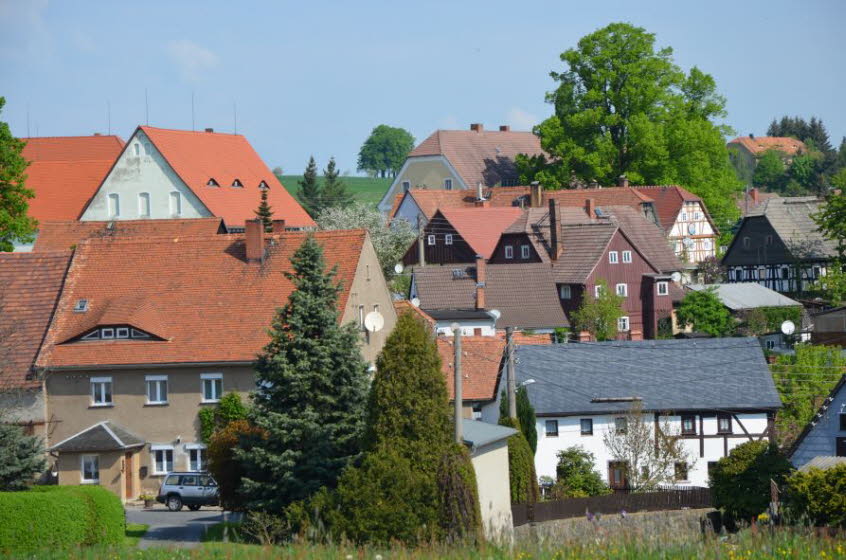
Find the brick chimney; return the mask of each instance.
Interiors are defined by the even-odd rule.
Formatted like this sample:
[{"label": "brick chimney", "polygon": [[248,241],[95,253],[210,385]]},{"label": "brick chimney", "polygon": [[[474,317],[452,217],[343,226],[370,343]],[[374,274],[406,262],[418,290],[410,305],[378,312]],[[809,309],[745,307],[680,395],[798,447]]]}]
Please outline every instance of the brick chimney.
[{"label": "brick chimney", "polygon": [[592,334],[588,331],[579,331],[578,334],[578,341],[581,342],[590,342],[592,339]]},{"label": "brick chimney", "polygon": [[629,182],[628,178],[624,175],[622,175],[618,177],[618,186],[621,187],[629,187]]},{"label": "brick chimney", "polygon": [[476,255],[476,309],[480,310],[485,309],[486,304],[485,297],[486,271],[486,265],[484,257],[480,255]]},{"label": "brick chimney", "polygon": [[283,218],[279,220],[272,220],[272,233],[281,233],[285,232],[286,222]]},{"label": "brick chimney", "polygon": [[481,132],[485,129],[484,128],[483,124],[479,123],[474,123],[470,125],[470,130],[476,132]]},{"label": "brick chimney", "polygon": [[556,202],[555,198],[549,198],[549,214],[550,236],[550,240],[551,258],[553,261],[557,260],[560,254],[560,250],[558,237],[559,233],[558,228],[558,220]]},{"label": "brick chimney", "polygon": [[541,206],[542,198],[542,187],[538,181],[533,181],[530,186],[530,208],[538,208]]},{"label": "brick chimney", "polygon": [[759,203],[759,191],[757,187],[753,187],[749,192],[750,199],[754,205]]},{"label": "brick chimney", "polygon": [[214,131],[214,129],[212,128],[205,128],[205,132],[208,133],[213,133]]},{"label": "brick chimney", "polygon": [[254,220],[247,220],[245,225],[246,245],[246,256],[248,262],[263,262],[265,252],[264,243],[264,228],[261,220],[256,219]]},{"label": "brick chimney", "polygon": [[585,209],[587,216],[591,219],[596,219],[596,213],[595,202],[593,198],[588,198],[585,202]]},{"label": "brick chimney", "polygon": [[643,333],[641,330],[633,329],[630,331],[630,335],[629,340],[636,341],[641,341],[645,338],[643,338]]},{"label": "brick chimney", "polygon": [[500,125],[499,127],[499,131],[503,132],[507,132],[511,130],[509,125]]}]

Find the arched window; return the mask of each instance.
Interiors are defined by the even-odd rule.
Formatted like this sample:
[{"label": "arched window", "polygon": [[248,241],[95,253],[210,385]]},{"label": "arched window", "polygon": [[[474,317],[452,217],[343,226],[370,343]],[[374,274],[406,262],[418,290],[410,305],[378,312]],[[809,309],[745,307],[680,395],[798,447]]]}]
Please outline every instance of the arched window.
[{"label": "arched window", "polygon": [[170,214],[173,216],[182,216],[181,201],[181,195],[178,191],[174,191],[170,193]]},{"label": "arched window", "polygon": [[138,213],[140,217],[149,217],[151,209],[150,206],[150,193],[143,192],[138,194]]},{"label": "arched window", "polygon": [[108,211],[110,217],[116,217],[120,216],[120,207],[119,194],[115,193],[110,193],[108,196]]}]

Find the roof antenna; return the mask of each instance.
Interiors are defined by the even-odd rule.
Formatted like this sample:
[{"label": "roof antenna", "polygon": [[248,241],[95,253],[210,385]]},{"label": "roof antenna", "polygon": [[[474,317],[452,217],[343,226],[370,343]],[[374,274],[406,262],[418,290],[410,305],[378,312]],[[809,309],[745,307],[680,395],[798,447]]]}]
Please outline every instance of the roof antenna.
[{"label": "roof antenna", "polygon": [[107,131],[108,129],[107,135],[111,136],[111,125],[110,106],[110,102],[111,101],[107,100]]},{"label": "roof antenna", "polygon": [[27,105],[27,111],[26,115],[27,129],[27,138],[31,137],[30,128],[30,107],[28,102]]},{"label": "roof antenna", "polygon": [[194,92],[192,89],[191,96],[191,111],[192,127],[192,131],[195,131],[195,119],[194,98]]},{"label": "roof antenna", "polygon": [[234,134],[238,135],[237,134],[237,105],[235,101],[233,99],[233,114],[234,130]]},{"label": "roof antenna", "polygon": [[145,89],[145,121],[147,126],[149,126],[149,112],[148,95],[148,91],[146,87]]}]

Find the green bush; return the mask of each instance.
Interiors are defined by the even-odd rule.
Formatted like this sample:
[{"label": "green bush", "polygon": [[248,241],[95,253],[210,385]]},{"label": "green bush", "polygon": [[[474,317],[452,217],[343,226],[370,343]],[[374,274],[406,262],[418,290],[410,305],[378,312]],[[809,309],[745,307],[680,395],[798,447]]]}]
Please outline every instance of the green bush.
[{"label": "green bush", "polygon": [[779,450],[777,446],[766,441],[752,441],[740,445],[732,450],[728,457],[721,458],[711,473],[710,483],[713,493],[714,505],[736,519],[741,520],[748,520],[765,511],[770,501],[770,480],[772,479],[781,487],[793,467]]},{"label": "green bush", "polygon": [[594,455],[579,446],[574,446],[558,452],[558,463],[556,467],[557,480],[553,488],[553,496],[557,499],[592,496],[610,494],[611,490],[596,470]]},{"label": "green bush", "polygon": [[42,548],[61,548],[79,545],[108,544],[122,544],[125,534],[125,520],[123,507],[118,497],[102,487],[94,486],[51,486],[37,487],[25,492],[0,492],[0,551],[27,551]]},{"label": "green bush", "polygon": [[518,430],[518,433],[510,437],[507,442],[508,446],[509,468],[511,496],[512,504],[537,503],[539,494],[533,454],[525,437],[520,430],[519,424],[510,418],[504,418],[499,421],[500,425],[511,427]]},{"label": "green bush", "polygon": [[841,464],[825,470],[812,468],[805,472],[796,472],[788,479],[787,496],[787,502],[793,518],[804,518],[816,525],[846,527],[846,464]]},{"label": "green bush", "polygon": [[482,524],[476,477],[469,452],[465,446],[453,443],[447,447],[437,474],[437,484],[440,492],[441,516],[441,527],[448,542],[470,542],[482,540]]}]

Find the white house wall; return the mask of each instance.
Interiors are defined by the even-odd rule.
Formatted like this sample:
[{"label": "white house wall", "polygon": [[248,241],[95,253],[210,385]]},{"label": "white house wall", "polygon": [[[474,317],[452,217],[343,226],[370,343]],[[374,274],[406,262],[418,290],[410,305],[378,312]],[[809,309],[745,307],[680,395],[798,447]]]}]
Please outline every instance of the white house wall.
[{"label": "white house wall", "polygon": [[481,336],[496,336],[496,332],[495,323],[491,320],[486,321],[482,320],[477,321],[465,320],[457,321],[440,321],[436,323],[436,329],[439,336],[451,337],[455,335],[451,325],[456,322],[460,325],[462,336],[475,336],[475,329],[481,329]]},{"label": "white house wall", "polygon": [[[211,217],[211,213],[199,199],[185,184],[174,171],[143,131],[137,130],[104,181],[80,219],[86,221],[156,219]],[[138,196],[142,193],[150,193],[150,216],[141,215]],[[171,192],[179,192],[181,199],[181,214],[175,215],[171,210]],[[111,215],[109,204],[109,194],[117,194],[119,198],[120,211],[118,216]],[[136,145],[140,154],[136,156]]]},{"label": "white house wall", "polygon": [[[678,215],[668,236],[671,242],[676,255],[690,263],[698,263],[706,258],[716,256],[716,234],[711,224],[708,220],[701,204],[695,201],[687,201],[683,206]],[[685,246],[684,241],[687,237],[693,241],[693,246]]]},{"label": "white house wall", "polygon": [[513,531],[509,479],[509,469],[507,439],[492,444],[476,450],[471,459],[475,471],[483,526],[486,538],[496,541],[507,541],[511,539]]}]

